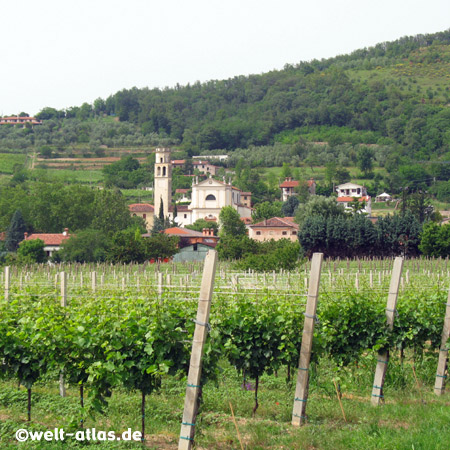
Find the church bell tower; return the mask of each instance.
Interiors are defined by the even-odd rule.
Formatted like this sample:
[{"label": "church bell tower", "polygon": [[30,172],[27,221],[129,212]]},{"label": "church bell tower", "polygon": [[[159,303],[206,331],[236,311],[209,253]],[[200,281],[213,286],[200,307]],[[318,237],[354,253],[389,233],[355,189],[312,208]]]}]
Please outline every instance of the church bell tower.
[{"label": "church bell tower", "polygon": [[164,217],[168,217],[169,210],[172,200],[171,194],[172,190],[172,175],[171,152],[170,148],[156,148],[155,153],[156,158],[155,161],[154,186],[154,215],[158,217],[160,209],[161,200],[163,204]]}]

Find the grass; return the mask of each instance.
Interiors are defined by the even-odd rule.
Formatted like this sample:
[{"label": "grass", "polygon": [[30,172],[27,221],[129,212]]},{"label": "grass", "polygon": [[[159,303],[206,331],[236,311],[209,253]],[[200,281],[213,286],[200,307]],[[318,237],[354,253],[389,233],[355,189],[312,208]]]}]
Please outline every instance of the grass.
[{"label": "grass", "polygon": [[54,181],[60,181],[76,183],[76,182],[83,183],[93,183],[95,184],[103,180],[103,175],[101,171],[89,170],[69,170],[61,169],[57,170],[45,169],[35,169],[35,173],[39,178]]},{"label": "grass", "polygon": [[153,195],[152,191],[147,191],[140,189],[121,189],[122,194],[123,194],[127,201],[127,202],[142,203],[152,203],[153,201]]},{"label": "grass", "polygon": [[0,173],[7,174],[14,174],[14,167],[17,165],[24,166],[27,156],[24,154],[2,153],[0,153]]},{"label": "grass", "polygon": [[[290,425],[295,383],[286,383],[284,370],[277,375],[264,375],[260,381],[259,406],[255,418],[250,417],[254,402],[254,392],[241,389],[242,378],[223,361],[219,384],[209,383],[204,387],[203,401],[196,423],[196,441],[198,449],[239,449],[240,445],[230,411],[231,402],[244,447],[248,449],[319,449],[328,450],[361,449],[448,449],[448,425],[450,421],[449,394],[439,397],[433,394],[432,383],[436,357],[418,361],[416,368],[419,385],[415,382],[410,364],[402,366],[395,357],[386,377],[385,404],[377,408],[370,406],[370,395],[374,369],[374,359],[369,355],[360,360],[359,367],[340,368],[327,360],[313,364],[307,410],[308,420],[305,426],[297,428]],[[2,449],[17,448],[81,448],[74,441],[66,441],[63,446],[56,443],[40,446],[36,443],[17,444],[14,439],[14,431],[20,428],[42,430],[64,427],[66,431],[75,430],[79,419],[78,392],[76,388],[69,388],[67,398],[60,398],[56,382],[41,383],[33,389],[32,423],[26,423],[26,391],[23,387],[19,392],[15,383],[6,381],[0,384],[0,440]],[[183,408],[186,380],[168,377],[163,380],[161,392],[147,397],[146,448],[163,449],[176,449],[177,445]],[[85,427],[119,433],[130,428],[134,431],[140,430],[140,393],[115,390],[104,415],[98,413],[86,418]],[[140,448],[140,443],[105,442],[93,448]],[[333,378],[339,380],[343,396],[342,400],[347,422],[343,418],[335,392]]]}]

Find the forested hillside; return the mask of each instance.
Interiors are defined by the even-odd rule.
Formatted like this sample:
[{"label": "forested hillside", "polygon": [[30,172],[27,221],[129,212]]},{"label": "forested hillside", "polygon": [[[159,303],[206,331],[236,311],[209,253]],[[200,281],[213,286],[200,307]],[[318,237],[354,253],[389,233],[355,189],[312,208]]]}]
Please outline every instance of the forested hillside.
[{"label": "forested hillside", "polygon": [[[179,145],[191,155],[216,149],[231,151],[257,146],[295,145],[299,143],[325,141],[332,147],[341,144],[378,144],[384,153],[411,160],[450,159],[445,155],[450,148],[450,30],[436,34],[402,38],[394,42],[378,44],[374,47],[329,59],[288,65],[282,70],[259,75],[239,76],[229,79],[163,89],[135,88],[123,90],[105,99],[97,99],[92,105],[84,104],[61,111],[46,107],[37,115],[45,124],[32,128],[19,129],[0,126],[0,149],[14,151],[31,147],[38,149],[48,144],[60,152],[67,152],[69,147],[80,143],[94,150],[103,145],[110,147],[125,146]],[[288,151],[303,160],[309,155],[298,148]],[[326,160],[317,160],[316,164],[326,164]],[[386,158],[375,154],[375,159]],[[345,165],[345,158],[339,164]]]},{"label": "forested hillside", "polygon": [[[244,148],[254,145],[265,145],[297,135],[305,135],[320,140],[330,139],[327,127],[347,127],[341,134],[334,128],[332,134],[345,140],[351,138],[353,142],[400,144],[411,154],[424,158],[448,148],[450,140],[446,128],[450,120],[450,91],[450,31],[430,35],[405,38],[330,59],[287,66],[282,70],[259,75],[239,76],[232,79],[195,84],[164,89],[125,89],[104,100],[99,99],[90,107],[73,108],[68,115],[84,119],[98,114],[116,115],[123,121],[137,125],[144,136],[154,133],[176,140],[194,152],[206,149],[227,149]],[[55,118],[55,111],[44,109],[39,116],[43,119]]]}]

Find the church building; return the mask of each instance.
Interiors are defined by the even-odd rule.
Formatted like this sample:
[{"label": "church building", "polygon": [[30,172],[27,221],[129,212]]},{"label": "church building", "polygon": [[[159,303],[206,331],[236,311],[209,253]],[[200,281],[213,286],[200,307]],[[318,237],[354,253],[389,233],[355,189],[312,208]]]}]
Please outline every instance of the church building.
[{"label": "church building", "polygon": [[[174,208],[172,204],[172,163],[170,157],[171,150],[167,148],[156,148],[155,152],[154,197],[153,217],[158,216],[162,205],[164,216],[174,220],[181,227],[192,224],[199,219],[217,222],[222,208],[226,206],[232,206],[239,214],[241,218],[251,218],[251,193],[242,191],[231,185],[231,181],[213,179],[211,175],[205,180],[199,182],[198,177],[194,177],[192,185],[191,201],[190,205],[177,205],[177,217],[174,219]],[[152,214],[150,205],[146,205],[146,224],[153,223],[148,216]],[[130,205],[130,212],[136,214],[135,210],[139,209],[138,204]]]}]

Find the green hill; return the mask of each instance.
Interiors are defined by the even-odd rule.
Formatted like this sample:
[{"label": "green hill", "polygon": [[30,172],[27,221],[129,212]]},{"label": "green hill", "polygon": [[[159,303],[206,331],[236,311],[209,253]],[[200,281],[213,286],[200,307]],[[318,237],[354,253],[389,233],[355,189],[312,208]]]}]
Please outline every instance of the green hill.
[{"label": "green hill", "polygon": [[46,107],[37,115],[45,121],[43,126],[23,130],[0,127],[0,149],[24,149],[49,145],[62,152],[80,145],[94,150],[103,145],[110,147],[125,146],[179,145],[191,154],[214,149],[232,150],[254,146],[272,146],[277,143],[290,144],[306,141],[327,141],[332,147],[343,143],[388,145],[391,152],[410,159],[427,160],[445,156],[450,150],[450,90],[450,30],[438,33],[404,38],[333,58],[290,65],[286,65],[284,69],[259,75],[239,76],[229,79],[163,89],[135,88],[122,90],[106,99],[98,99],[92,105],[86,104],[61,111]]}]

